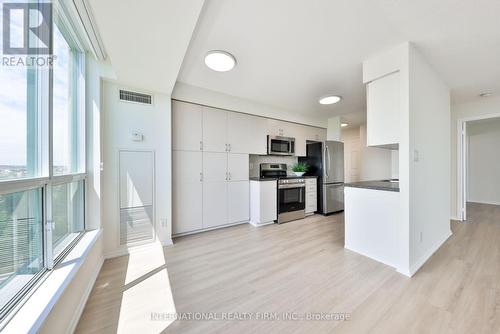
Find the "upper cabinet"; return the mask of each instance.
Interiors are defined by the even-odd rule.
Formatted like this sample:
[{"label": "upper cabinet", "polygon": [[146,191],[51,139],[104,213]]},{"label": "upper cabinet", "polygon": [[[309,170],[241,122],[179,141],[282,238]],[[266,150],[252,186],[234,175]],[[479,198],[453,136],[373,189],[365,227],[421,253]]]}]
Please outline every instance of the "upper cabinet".
[{"label": "upper cabinet", "polygon": [[210,152],[227,152],[228,150],[227,122],[228,118],[228,112],[224,110],[213,108],[208,107],[204,107],[203,114],[203,151]]},{"label": "upper cabinet", "polygon": [[400,75],[399,71],[387,75],[369,82],[367,85],[367,146],[377,146],[389,148],[397,148],[400,138],[400,94],[401,90]]},{"label": "upper cabinet", "polygon": [[266,123],[266,119],[260,117],[234,112],[228,112],[228,150],[232,153],[241,153],[265,155],[267,151]]},{"label": "upper cabinet", "polygon": [[199,105],[177,101],[172,101],[172,123],[173,141],[172,145],[174,150],[197,151],[202,151],[202,116],[204,107]]}]

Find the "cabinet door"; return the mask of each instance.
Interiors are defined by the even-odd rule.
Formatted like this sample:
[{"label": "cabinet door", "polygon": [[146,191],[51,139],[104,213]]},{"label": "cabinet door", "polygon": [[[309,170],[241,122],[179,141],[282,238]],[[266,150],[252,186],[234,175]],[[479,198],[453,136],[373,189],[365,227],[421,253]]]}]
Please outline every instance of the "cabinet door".
[{"label": "cabinet door", "polygon": [[203,170],[202,167],[202,152],[184,151],[173,151],[172,156],[172,169],[173,179],[178,180],[182,182],[200,182]]},{"label": "cabinet door", "polygon": [[204,107],[203,114],[203,151],[208,152],[227,152],[227,116],[228,112],[216,108]]},{"label": "cabinet door", "polygon": [[227,182],[203,182],[203,228],[205,229],[220,226],[227,224]]},{"label": "cabinet door", "polygon": [[249,181],[249,154],[234,154],[230,153],[228,156],[228,165],[229,181]]},{"label": "cabinet door", "polygon": [[303,125],[296,124],[293,129],[293,133],[292,137],[296,138],[295,139],[295,156],[306,156],[306,147],[307,135],[308,127]]},{"label": "cabinet door", "polygon": [[233,112],[228,112],[228,136],[229,152],[236,153],[259,154],[266,154],[267,144],[266,120],[260,117]]},{"label": "cabinet door", "polygon": [[228,177],[227,170],[227,153],[223,153],[203,152],[203,182],[223,182],[227,181]]},{"label": "cabinet door", "polygon": [[203,107],[195,104],[176,101],[172,101],[172,146],[174,150],[185,150],[200,151],[202,143],[202,119]]},{"label": "cabinet door", "polygon": [[202,201],[203,187],[201,182],[183,182],[174,179],[173,184],[173,196],[172,200],[173,210],[173,219],[172,223],[173,235],[200,230],[203,228],[202,219]]},{"label": "cabinet door", "polygon": [[397,72],[371,82],[367,84],[367,146],[373,146],[395,145],[399,143],[400,87],[400,74]]},{"label": "cabinet door", "polygon": [[238,181],[232,182],[228,182],[228,223],[233,223],[247,221],[249,220],[249,213],[250,209],[249,206],[250,202],[249,193],[249,181]]},{"label": "cabinet door", "polygon": [[173,181],[172,206],[173,219],[172,224],[173,234],[177,234],[195,231],[202,229],[202,184],[201,180],[202,164],[202,152],[180,151],[173,151]]}]

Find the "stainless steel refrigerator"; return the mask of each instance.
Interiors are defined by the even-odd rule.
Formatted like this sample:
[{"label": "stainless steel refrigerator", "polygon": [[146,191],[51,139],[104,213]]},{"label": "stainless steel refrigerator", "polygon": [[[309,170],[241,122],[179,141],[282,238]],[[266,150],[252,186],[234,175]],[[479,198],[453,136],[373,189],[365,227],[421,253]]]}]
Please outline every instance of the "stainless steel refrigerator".
[{"label": "stainless steel refrigerator", "polygon": [[299,157],[299,161],[307,163],[310,167],[306,175],[317,176],[318,180],[318,213],[327,214],[344,210],[344,143],[335,141],[327,141],[323,143],[320,142],[307,144],[307,157]]}]

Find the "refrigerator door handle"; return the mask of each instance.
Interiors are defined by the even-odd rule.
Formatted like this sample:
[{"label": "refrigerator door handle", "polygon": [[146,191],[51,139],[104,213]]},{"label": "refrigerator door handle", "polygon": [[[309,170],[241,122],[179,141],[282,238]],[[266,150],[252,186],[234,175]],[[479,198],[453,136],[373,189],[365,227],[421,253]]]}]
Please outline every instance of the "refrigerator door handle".
[{"label": "refrigerator door handle", "polygon": [[324,153],[325,159],[324,157],[325,164],[324,169],[325,167],[325,173],[327,178],[329,178],[329,172],[330,166],[329,168],[330,163],[329,158],[330,157],[328,148],[325,144],[325,149]]},{"label": "refrigerator door handle", "polygon": [[328,160],[328,176],[330,176],[331,160],[330,151],[327,146]]}]

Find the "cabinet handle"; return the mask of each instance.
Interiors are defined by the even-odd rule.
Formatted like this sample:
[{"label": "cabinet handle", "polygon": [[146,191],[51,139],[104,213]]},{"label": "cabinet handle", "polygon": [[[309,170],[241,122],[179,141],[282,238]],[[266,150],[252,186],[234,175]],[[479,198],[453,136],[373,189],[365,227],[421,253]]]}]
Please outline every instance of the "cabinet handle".
[{"label": "cabinet handle", "polygon": [[228,144],[228,150],[230,153],[231,149],[231,144]]},{"label": "cabinet handle", "polygon": [[231,172],[227,173],[229,174],[229,180],[231,180]]},{"label": "cabinet handle", "polygon": [[204,181],[203,180],[203,174],[204,173],[200,172],[200,182]]},{"label": "cabinet handle", "polygon": [[226,171],[225,175],[226,173],[226,178],[225,178],[227,182],[228,178],[228,173]]},{"label": "cabinet handle", "polygon": [[204,142],[200,141],[200,150],[203,150],[203,143]]},{"label": "cabinet handle", "polygon": [[225,151],[228,152],[228,145],[226,142],[225,147]]}]

